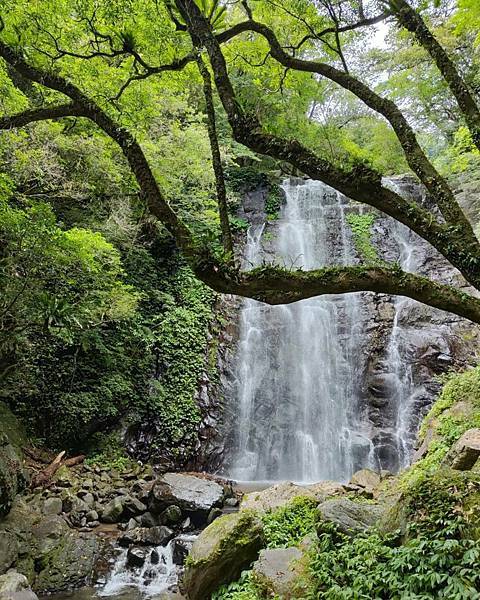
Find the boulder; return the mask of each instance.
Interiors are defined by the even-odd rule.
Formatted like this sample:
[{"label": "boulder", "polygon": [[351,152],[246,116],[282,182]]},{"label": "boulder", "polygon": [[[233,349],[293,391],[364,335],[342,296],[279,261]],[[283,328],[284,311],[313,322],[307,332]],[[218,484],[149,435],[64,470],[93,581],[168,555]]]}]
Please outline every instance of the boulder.
[{"label": "boulder", "polygon": [[27,578],[23,575],[12,569],[9,570],[9,571],[0,577],[0,598],[3,600],[38,600],[37,596],[30,588]]},{"label": "boulder", "polygon": [[334,482],[325,481],[314,484],[303,486],[298,485],[291,482],[283,482],[258,492],[252,492],[244,496],[240,506],[240,510],[254,510],[257,512],[262,513],[275,510],[288,504],[296,497],[306,497],[315,499],[318,502],[322,502],[329,496],[343,493],[345,491],[342,485]]},{"label": "boulder", "polygon": [[14,534],[8,531],[0,531],[0,574],[4,574],[15,561],[18,555],[18,543],[16,538]]},{"label": "boulder", "polygon": [[182,512],[180,508],[175,505],[171,505],[166,508],[160,515],[160,521],[165,524],[175,524],[181,521],[182,517]]},{"label": "boulder", "polygon": [[261,593],[261,597],[270,598],[279,598],[286,600],[297,598],[302,586],[301,581],[304,571],[304,566],[302,562],[303,552],[297,548],[292,547],[290,548],[268,549],[261,550],[258,560],[253,564],[253,578],[256,586]]},{"label": "boulder", "polygon": [[136,546],[133,546],[128,549],[127,554],[127,565],[134,567],[139,567],[143,566],[149,555],[149,551],[145,548],[140,547]]},{"label": "boulder", "polygon": [[59,515],[62,511],[62,499],[58,497],[50,497],[45,500],[43,507],[43,513],[47,515]]},{"label": "boulder", "polygon": [[75,531],[69,530],[66,534],[61,536],[48,552],[43,552],[41,556],[36,559],[36,564],[41,569],[34,582],[34,590],[42,595],[83,586],[91,582],[94,572],[95,563],[101,553],[100,541],[97,536],[80,534]]},{"label": "boulder", "polygon": [[167,506],[174,505],[178,506],[180,509],[194,513],[200,512],[206,516],[213,507],[220,505],[224,494],[222,486],[213,481],[190,475],[175,473],[167,473],[155,482],[150,494],[149,509],[152,513],[157,514],[163,511]]},{"label": "boulder", "polygon": [[184,588],[190,600],[205,600],[221,585],[236,580],[244,569],[248,568],[257,557],[263,543],[263,531],[262,524],[256,514],[250,511],[244,511],[226,515],[217,519],[201,532],[194,542],[187,561],[183,581]]},{"label": "boulder", "polygon": [[100,516],[100,520],[105,523],[115,523],[121,520],[124,508],[124,497],[117,496],[105,505]]},{"label": "boulder", "polygon": [[118,540],[119,544],[123,546],[129,546],[130,544],[145,545],[153,545],[155,546],[166,545],[174,535],[173,531],[167,527],[163,526],[157,526],[148,528],[139,527],[126,531]]},{"label": "boulder", "polygon": [[194,541],[191,537],[184,537],[180,536],[173,539],[172,544],[173,563],[180,566],[184,564],[187,557],[193,545]]},{"label": "boulder", "polygon": [[379,505],[355,502],[347,498],[335,498],[326,501],[319,505],[317,510],[321,519],[328,522],[335,524],[340,531],[349,535],[354,535],[367,529],[373,526],[380,520],[384,513],[384,508]]},{"label": "boulder", "polygon": [[381,482],[381,478],[379,474],[372,470],[368,469],[361,469],[354,474],[351,479],[350,484],[363,488],[367,491],[373,493],[375,489],[379,486]]},{"label": "boulder", "polygon": [[452,469],[464,471],[472,469],[480,456],[480,428],[467,430],[452,447],[447,454],[443,462],[443,466],[450,466]]},{"label": "boulder", "polygon": [[126,516],[135,516],[139,515],[143,513],[147,510],[147,506],[136,498],[130,496],[126,496],[123,505],[123,511]]}]

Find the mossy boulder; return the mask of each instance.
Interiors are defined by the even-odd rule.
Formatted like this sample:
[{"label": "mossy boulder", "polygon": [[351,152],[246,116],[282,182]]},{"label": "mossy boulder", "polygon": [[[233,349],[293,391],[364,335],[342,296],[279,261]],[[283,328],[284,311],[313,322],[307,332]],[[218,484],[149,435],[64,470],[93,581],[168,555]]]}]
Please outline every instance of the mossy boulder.
[{"label": "mossy boulder", "polygon": [[20,492],[25,486],[25,474],[23,469],[22,446],[26,444],[26,436],[19,422],[13,414],[4,403],[0,402],[0,519],[9,512],[16,494]]},{"label": "mossy boulder", "polygon": [[380,520],[383,515],[385,510],[383,506],[376,504],[371,504],[363,502],[356,502],[346,498],[335,498],[326,501],[318,506],[318,515],[321,522],[329,522],[334,524],[339,531],[348,535],[354,535],[364,531],[372,527]]},{"label": "mossy boulder", "polygon": [[54,544],[50,542],[42,547],[48,546],[48,551],[43,551],[36,560],[36,564],[40,567],[40,571],[35,578],[33,588],[37,593],[45,594],[75,588],[90,583],[94,574],[95,563],[100,553],[100,542],[96,536],[80,534],[73,530],[69,531],[57,538]]},{"label": "mossy boulder", "polygon": [[57,515],[45,515],[27,503],[21,498],[17,498],[10,512],[0,525],[0,558],[4,549],[3,572],[11,566],[27,577],[34,590],[38,593],[47,593],[60,591],[80,586],[89,583],[92,578],[96,561],[102,558],[103,550],[103,542],[93,534],[82,534],[68,526],[65,520]]},{"label": "mossy boulder", "polygon": [[306,592],[304,581],[306,568],[304,553],[301,549],[294,547],[289,548],[265,549],[261,551],[258,559],[253,566],[253,575],[252,577],[255,587],[262,598],[280,598],[283,600],[292,600],[296,598],[303,597]]},{"label": "mossy boulder", "polygon": [[[397,502],[386,513],[380,522],[380,529],[385,532],[400,530],[405,540],[421,535],[428,537],[434,537],[438,534],[476,540],[480,540],[480,473],[473,471],[460,471],[446,467],[424,473],[412,481],[407,479],[399,484],[403,491]],[[444,524],[448,522],[452,532],[446,532]]]},{"label": "mossy boulder", "polygon": [[207,600],[220,585],[236,580],[244,569],[248,568],[257,557],[264,541],[262,523],[255,513],[251,511],[246,511],[239,513],[229,514],[218,518],[209,525],[199,536],[194,543],[187,559],[183,582],[184,590],[190,600]]}]

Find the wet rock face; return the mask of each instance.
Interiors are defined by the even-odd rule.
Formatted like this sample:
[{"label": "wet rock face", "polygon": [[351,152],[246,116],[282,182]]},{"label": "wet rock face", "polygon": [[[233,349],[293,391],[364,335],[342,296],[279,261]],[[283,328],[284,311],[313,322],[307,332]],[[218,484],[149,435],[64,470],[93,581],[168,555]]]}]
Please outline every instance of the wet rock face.
[{"label": "wet rock face", "polygon": [[[453,367],[464,367],[471,358],[479,333],[478,328],[454,315],[428,307],[406,298],[364,293],[363,297],[368,317],[367,327],[368,340],[363,349],[364,369],[362,392],[362,409],[370,428],[369,437],[373,443],[377,468],[383,468],[394,472],[410,463],[419,424],[438,394],[441,384],[436,377]],[[403,268],[458,287],[464,285],[461,276],[426,242],[385,216],[379,215],[373,227],[372,239],[383,260],[390,262],[398,261]],[[406,197],[420,203],[426,203],[421,187],[409,176],[391,178],[391,183]]]}]

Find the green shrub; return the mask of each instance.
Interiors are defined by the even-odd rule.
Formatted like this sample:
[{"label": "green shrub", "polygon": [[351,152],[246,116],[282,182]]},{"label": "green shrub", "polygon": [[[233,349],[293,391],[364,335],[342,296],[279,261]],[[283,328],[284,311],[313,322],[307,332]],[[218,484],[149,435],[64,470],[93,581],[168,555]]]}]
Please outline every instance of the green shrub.
[{"label": "green shrub", "polygon": [[426,472],[429,472],[439,467],[450,448],[461,436],[467,430],[480,427],[480,365],[464,372],[447,375],[444,379],[444,385],[442,391],[423,421],[419,432],[420,439],[424,439],[429,429],[432,437],[425,456],[404,473],[402,477],[403,485],[408,486]]},{"label": "green shrub", "polygon": [[315,532],[316,509],[318,502],[314,499],[306,497],[298,497],[287,505],[272,512],[267,512],[262,518],[267,548],[285,548],[297,545],[307,536]]}]

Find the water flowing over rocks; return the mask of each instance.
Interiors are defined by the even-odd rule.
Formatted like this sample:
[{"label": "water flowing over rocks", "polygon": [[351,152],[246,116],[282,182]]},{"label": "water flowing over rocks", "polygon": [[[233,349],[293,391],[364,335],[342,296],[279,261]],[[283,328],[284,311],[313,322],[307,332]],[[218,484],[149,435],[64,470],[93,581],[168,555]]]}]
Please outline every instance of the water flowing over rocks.
[{"label": "water flowing over rocks", "polygon": [[[241,303],[236,351],[230,353],[230,377],[224,377],[224,409],[223,432],[226,439],[225,458],[221,471],[236,480],[288,480],[305,482],[332,479],[348,481],[354,472],[363,468],[395,472],[411,463],[418,426],[441,387],[436,377],[451,368],[465,366],[471,358],[479,329],[453,315],[427,307],[409,299],[382,294],[360,293],[340,296],[325,296],[283,306],[270,307],[247,299]],[[244,255],[245,268],[274,261],[287,267],[311,269],[323,265],[358,264],[362,258],[349,225],[349,215],[374,215],[371,240],[380,261],[397,262],[405,269],[461,286],[461,276],[429,245],[400,224],[370,208],[350,200],[320,182],[292,179],[283,184],[287,199],[277,221],[268,221],[265,214],[265,193],[247,194],[242,214],[250,223]],[[411,176],[390,178],[387,183],[405,196],[419,202],[426,202],[421,188]]]}]

